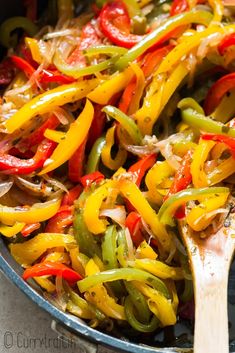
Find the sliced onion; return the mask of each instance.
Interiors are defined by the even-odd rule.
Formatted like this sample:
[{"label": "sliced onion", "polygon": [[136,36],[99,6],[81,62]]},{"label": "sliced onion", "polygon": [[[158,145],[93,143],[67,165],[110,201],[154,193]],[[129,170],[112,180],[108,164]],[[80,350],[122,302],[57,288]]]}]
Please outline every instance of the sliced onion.
[{"label": "sliced onion", "polygon": [[117,206],[117,207],[110,209],[105,209],[101,210],[100,215],[101,216],[109,217],[110,218],[115,222],[122,228],[126,227],[125,226],[126,215],[126,211],[124,206]]},{"label": "sliced onion", "polygon": [[51,178],[46,175],[44,175],[43,178],[50,184],[54,186],[59,190],[61,190],[67,193],[68,193],[68,190],[65,185],[56,179]]},{"label": "sliced onion", "polygon": [[4,196],[11,188],[13,186],[13,182],[12,179],[7,179],[9,180],[4,180],[0,181],[0,197]]},{"label": "sliced onion", "polygon": [[66,110],[60,107],[56,107],[57,108],[53,109],[53,111],[52,113],[56,116],[62,125],[67,125],[68,123],[73,121],[74,119],[71,113],[66,111]]},{"label": "sliced onion", "polygon": [[186,250],[184,246],[178,238],[174,233],[174,232],[171,233],[173,241],[178,251],[184,255],[185,256],[187,256],[187,254]]},{"label": "sliced onion", "polygon": [[14,179],[18,187],[23,190],[26,191],[32,195],[37,196],[49,196],[53,194],[54,192],[53,188],[46,185],[40,180],[40,182],[38,183],[33,183],[31,180],[33,179],[29,179],[18,176],[15,176]]},{"label": "sliced onion", "polygon": [[81,31],[79,28],[67,28],[69,29],[64,29],[48,33],[43,36],[43,40],[47,40],[60,37],[71,36],[75,36],[76,38],[80,35]]},{"label": "sliced onion", "polygon": [[220,43],[223,36],[223,34],[219,33],[213,33],[204,39],[202,41],[198,48],[197,52],[197,56],[199,60],[201,60],[205,58],[208,52],[211,48],[211,47],[215,47]]}]

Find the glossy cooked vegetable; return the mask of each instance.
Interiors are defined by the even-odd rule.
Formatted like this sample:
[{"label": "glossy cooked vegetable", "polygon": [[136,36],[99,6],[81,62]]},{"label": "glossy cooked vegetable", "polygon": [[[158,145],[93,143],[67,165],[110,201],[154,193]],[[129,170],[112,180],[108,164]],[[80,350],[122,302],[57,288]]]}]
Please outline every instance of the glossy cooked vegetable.
[{"label": "glossy cooked vegetable", "polygon": [[[93,327],[116,329],[142,333],[149,333],[176,324],[180,312],[179,307],[192,301],[192,282],[186,252],[179,236],[178,219],[185,221],[198,237],[205,237],[225,224],[234,205],[226,206],[229,195],[234,192],[235,154],[235,27],[233,14],[220,0],[200,1],[177,0],[164,2],[145,0],[124,0],[95,1],[87,6],[87,12],[75,17],[77,2],[58,0],[55,8],[44,9],[49,21],[57,22],[55,26],[48,27],[43,18],[38,18],[36,1],[26,16],[6,20],[0,27],[0,44],[10,49],[0,66],[0,85],[1,89],[0,110],[0,232],[9,244],[10,253],[25,270],[23,276],[25,280],[32,278],[41,286],[49,299],[62,309],[88,321]],[[39,23],[42,28],[38,29],[33,22]]]}]

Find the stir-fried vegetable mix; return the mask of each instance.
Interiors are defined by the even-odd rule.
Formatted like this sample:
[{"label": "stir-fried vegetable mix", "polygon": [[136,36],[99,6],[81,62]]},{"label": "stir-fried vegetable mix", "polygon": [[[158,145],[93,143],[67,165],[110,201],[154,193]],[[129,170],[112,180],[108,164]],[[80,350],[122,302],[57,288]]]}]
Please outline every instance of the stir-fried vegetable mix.
[{"label": "stir-fried vegetable mix", "polygon": [[186,252],[180,237],[180,224],[185,221],[197,237],[205,237],[224,226],[232,209],[227,202],[235,181],[235,26],[232,8],[224,6],[221,0],[175,0],[171,1],[129,0],[92,1],[78,17],[78,10],[83,2],[59,0],[50,2],[42,14],[37,7],[37,1],[31,1],[25,16],[7,19],[0,27],[0,43],[7,50],[0,66],[1,103],[0,108],[0,231],[8,243],[11,254],[24,268],[23,278],[35,280],[44,290],[46,297],[61,309],[88,321],[92,327],[120,327],[148,333],[176,323],[186,304],[192,302],[192,281]]}]

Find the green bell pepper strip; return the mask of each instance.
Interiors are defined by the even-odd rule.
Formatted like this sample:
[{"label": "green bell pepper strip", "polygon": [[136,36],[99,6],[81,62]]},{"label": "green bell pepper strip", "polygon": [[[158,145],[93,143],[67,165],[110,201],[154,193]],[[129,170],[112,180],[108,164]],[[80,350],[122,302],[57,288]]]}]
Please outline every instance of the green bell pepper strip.
[{"label": "green bell pepper strip", "polygon": [[145,298],[143,294],[129,282],[125,282],[125,286],[127,291],[129,295],[129,297],[133,304],[138,314],[138,318],[139,318],[141,322],[148,323],[150,319],[151,315],[151,312],[148,306]]},{"label": "green bell pepper strip", "polygon": [[[114,269],[119,267],[116,253],[117,245],[117,237],[118,237],[117,233],[116,226],[113,225],[108,227],[105,233],[102,244],[102,256],[105,267],[105,269],[109,270],[110,269]],[[121,296],[117,294],[119,294],[123,293],[123,289],[121,284],[118,280],[118,282],[111,283],[111,288],[114,292],[117,297]]]},{"label": "green bell pepper strip", "polygon": [[204,131],[205,132],[217,134],[221,134],[226,135],[231,137],[235,137],[235,128],[230,127],[220,122],[211,119],[211,118],[199,113],[191,108],[187,108],[187,109],[182,110],[181,114],[182,116],[182,120],[187,124],[194,128],[196,128]]},{"label": "green bell pepper strip", "polygon": [[85,292],[90,288],[98,284],[101,284],[106,282],[110,282],[118,280],[134,281],[138,281],[143,282],[148,284],[161,293],[168,299],[171,299],[169,292],[165,284],[161,280],[154,276],[142,270],[130,268],[121,268],[117,269],[111,270],[101,272],[90,276],[85,278],[77,283],[79,289],[81,293]]},{"label": "green bell pepper strip", "polygon": [[120,123],[123,128],[125,129],[132,139],[134,144],[139,145],[141,144],[143,137],[139,129],[133,119],[114,106],[109,105],[102,109],[103,113],[104,112],[109,116],[111,117]]},{"label": "green bell pepper strip", "polygon": [[159,219],[163,224],[167,224],[171,226],[175,225],[173,218],[173,216],[178,208],[183,204],[191,200],[196,200],[202,197],[204,197],[203,198],[212,196],[216,194],[227,193],[229,193],[229,189],[225,187],[208,187],[206,188],[197,188],[199,189],[190,188],[179,192],[169,197],[162,205],[159,211],[158,215]]},{"label": "green bell pepper strip", "polygon": [[123,70],[129,63],[134,61],[138,57],[155,44],[159,44],[165,40],[172,32],[174,30],[180,26],[189,24],[196,23],[202,24],[207,26],[210,22],[212,20],[212,16],[209,12],[205,11],[197,11],[194,10],[184,13],[171,17],[162,25],[158,27],[149,34],[142,40],[132,48],[118,60],[115,64],[115,68],[118,70]]},{"label": "green bell pepper strip", "polygon": [[89,174],[94,172],[98,170],[102,150],[105,145],[106,141],[104,137],[101,137],[97,139],[92,147],[92,148],[88,157],[86,168],[86,174]]},{"label": "green bell pepper strip", "polygon": [[101,257],[101,251],[95,240],[94,236],[89,232],[84,221],[83,216],[80,212],[75,215],[74,222],[74,236],[82,253],[90,257],[93,257],[95,253],[100,259]]},{"label": "green bell pepper strip", "polygon": [[100,72],[109,68],[113,66],[113,65],[117,60],[118,57],[116,56],[96,64],[85,67],[81,67],[81,65],[80,64],[76,64],[72,65],[66,63],[66,61],[62,58],[61,54],[57,51],[53,59],[53,62],[57,69],[61,72],[66,75],[74,78],[77,79],[84,76],[91,75],[95,73]]},{"label": "green bell pepper strip", "polygon": [[181,100],[180,101],[177,106],[179,109],[183,110],[187,108],[191,108],[196,111],[196,112],[200,114],[205,115],[204,111],[200,104],[194,99],[190,97],[188,97]]},{"label": "green bell pepper strip", "polygon": [[102,256],[105,267],[107,270],[112,269],[118,268],[118,263],[116,255],[116,249],[117,235],[116,226],[113,225],[108,227],[105,233],[102,244]]},{"label": "green bell pepper strip", "polygon": [[191,300],[193,296],[193,282],[190,280],[185,280],[184,283],[184,290],[182,294],[180,296],[180,300],[185,303]]},{"label": "green bell pepper strip", "polygon": [[17,16],[19,17],[12,17],[3,22],[0,27],[0,43],[5,47],[9,48],[14,47],[16,46],[18,41],[17,36],[17,35],[12,34],[13,31],[17,29],[22,29],[31,37],[32,37],[38,32],[38,28],[32,21],[25,17]]},{"label": "green bell pepper strip", "polygon": [[102,54],[113,55],[111,54],[118,55],[124,55],[128,50],[125,48],[120,47],[112,45],[99,45],[97,46],[88,48],[88,49],[83,50],[83,54],[88,57]]},{"label": "green bell pepper strip", "polygon": [[154,331],[158,328],[160,323],[159,319],[155,316],[153,316],[150,322],[146,324],[139,322],[135,316],[135,307],[129,295],[128,297],[126,297],[124,306],[125,310],[126,317],[129,324],[136,330],[140,332],[145,332],[145,333]]}]

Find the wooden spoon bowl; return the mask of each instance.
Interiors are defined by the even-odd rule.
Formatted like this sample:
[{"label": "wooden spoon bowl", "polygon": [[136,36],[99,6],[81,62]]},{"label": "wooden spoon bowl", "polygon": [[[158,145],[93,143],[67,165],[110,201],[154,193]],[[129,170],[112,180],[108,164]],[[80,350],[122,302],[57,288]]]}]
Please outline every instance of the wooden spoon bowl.
[{"label": "wooden spoon bowl", "polygon": [[188,252],[194,280],[194,289],[196,310],[195,315],[194,346],[194,353],[229,353],[228,316],[227,302],[228,284],[228,279],[229,271],[235,248],[235,214],[230,214],[227,223],[229,220],[229,227],[223,226],[217,233],[209,235],[207,238],[202,239],[198,233],[192,231],[188,225],[183,220],[180,224],[181,233]]}]

